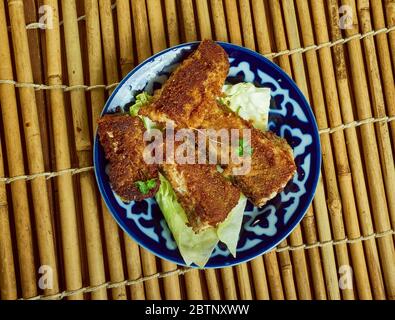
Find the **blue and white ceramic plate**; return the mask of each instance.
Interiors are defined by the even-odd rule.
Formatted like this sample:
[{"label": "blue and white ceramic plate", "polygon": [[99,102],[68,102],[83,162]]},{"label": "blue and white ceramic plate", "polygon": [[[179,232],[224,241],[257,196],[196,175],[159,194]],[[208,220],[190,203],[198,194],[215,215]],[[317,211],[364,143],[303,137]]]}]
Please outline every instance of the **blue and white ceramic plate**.
[{"label": "blue and white ceramic plate", "polygon": [[[232,257],[226,247],[219,244],[215,249],[206,267],[225,267],[245,262],[272,249],[288,235],[302,219],[313,198],[320,172],[321,158],[319,136],[314,116],[305,98],[294,82],[277,66],[256,52],[228,43],[219,43],[227,52],[231,66],[227,81],[232,83],[241,82],[250,82],[261,87],[270,87],[272,99],[269,117],[269,129],[287,140],[293,149],[297,169],[297,173],[282,192],[260,209],[248,203],[245,210],[243,224],[238,244],[236,258]],[[140,245],[160,257],[181,265],[185,265],[155,199],[149,199],[141,202],[123,203],[112,191],[106,171],[106,162],[103,151],[97,137],[94,148],[94,162],[95,172],[100,191],[110,211],[120,226]],[[197,48],[198,43],[187,43],[163,51],[146,60],[127,75],[114,91],[104,107],[103,114],[114,112],[118,107],[127,108],[131,105],[134,96],[143,90],[151,93],[167,80],[168,76],[187,55]]]}]

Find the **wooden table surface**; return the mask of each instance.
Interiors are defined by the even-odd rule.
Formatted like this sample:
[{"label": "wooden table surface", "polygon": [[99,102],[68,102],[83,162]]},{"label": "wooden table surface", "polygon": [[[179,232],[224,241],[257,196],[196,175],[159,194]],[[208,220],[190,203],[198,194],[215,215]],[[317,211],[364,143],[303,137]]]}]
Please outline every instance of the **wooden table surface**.
[{"label": "wooden table surface", "polygon": [[[390,0],[86,0],[7,0],[0,3],[0,299],[339,299],[395,299],[395,174],[394,163],[395,141],[395,2]],[[120,230],[108,211],[98,192],[92,168],[92,140],[97,120],[107,98],[120,80],[141,61],[170,46],[199,39],[211,39],[235,43],[255,50],[275,62],[294,79],[311,104],[320,130],[323,160],[321,177],[314,200],[301,224],[274,250],[249,262],[234,267],[212,270],[191,270],[157,258],[134,242]]]}]

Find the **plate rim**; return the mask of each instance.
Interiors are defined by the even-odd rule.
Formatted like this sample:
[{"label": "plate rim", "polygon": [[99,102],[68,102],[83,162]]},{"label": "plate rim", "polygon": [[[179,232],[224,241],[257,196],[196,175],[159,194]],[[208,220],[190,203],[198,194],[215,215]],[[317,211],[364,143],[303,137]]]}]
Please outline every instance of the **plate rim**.
[{"label": "plate rim", "polygon": [[[314,164],[315,170],[313,171],[315,175],[312,184],[312,191],[303,205],[297,218],[288,227],[288,231],[270,246],[269,248],[249,254],[242,258],[233,262],[220,264],[213,266],[208,264],[202,268],[193,264],[189,266],[184,263],[177,261],[170,257],[154,251],[142,242],[138,237],[134,237],[127,226],[122,219],[113,213],[114,207],[112,206],[107,194],[104,189],[103,182],[99,175],[97,163],[98,161],[98,142],[97,130],[95,131],[93,149],[93,161],[95,177],[100,193],[103,198],[108,210],[117,223],[126,234],[133,239],[136,243],[156,256],[181,266],[199,269],[212,269],[235,266],[239,264],[248,262],[270,251],[290,235],[299,224],[306,214],[316,192],[321,173],[322,155],[319,131],[315,116],[311,107],[305,96],[291,77],[276,64],[261,54],[250,49],[230,43],[221,41],[214,41],[223,47],[227,47],[253,56],[259,60],[264,59],[267,64],[281,74],[288,82],[299,96],[303,104],[307,106],[306,110],[313,122],[312,121],[314,135],[312,143],[317,151],[317,160]],[[149,57],[135,67],[121,80],[105,103],[100,116],[103,116],[117,93],[124,85],[127,80],[135,73],[145,65],[160,56],[172,50],[199,44],[202,41],[194,41],[184,43],[171,47],[165,49]]]}]

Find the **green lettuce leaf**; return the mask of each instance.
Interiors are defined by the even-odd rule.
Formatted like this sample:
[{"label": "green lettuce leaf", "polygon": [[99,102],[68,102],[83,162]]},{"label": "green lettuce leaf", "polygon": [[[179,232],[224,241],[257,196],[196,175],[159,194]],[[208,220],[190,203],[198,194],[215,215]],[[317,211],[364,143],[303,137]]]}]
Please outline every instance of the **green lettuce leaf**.
[{"label": "green lettuce leaf", "polygon": [[237,244],[239,239],[239,235],[242,224],[243,216],[247,201],[247,199],[241,192],[240,198],[238,203],[231,211],[226,219],[221,223],[217,227],[217,235],[219,240],[225,244],[233,256],[236,257],[236,252]]},{"label": "green lettuce leaf", "polygon": [[138,94],[135,99],[135,103],[129,108],[129,114],[134,117],[139,117],[143,122],[145,128],[149,130],[155,128],[157,128],[157,124],[147,117],[139,115],[140,108],[146,105],[151,101],[153,97],[146,92],[141,92],[143,93]]},{"label": "green lettuce leaf", "polygon": [[156,186],[156,179],[149,179],[151,180],[143,181],[136,181],[135,184],[138,188],[140,192],[144,195],[148,194],[150,190],[154,189]]},{"label": "green lettuce leaf", "polygon": [[251,83],[240,83],[233,85],[228,84],[224,85],[222,90],[225,96],[218,99],[218,103],[225,105],[234,112],[238,114],[243,120],[251,121],[254,127],[260,130],[266,131],[271,98],[270,93],[270,88],[262,88],[256,87]]},{"label": "green lettuce leaf", "polygon": [[155,197],[176,242],[182,257],[187,265],[194,263],[200,267],[204,267],[218,242],[222,241],[228,248],[234,257],[235,256],[238,239],[238,235],[241,227],[243,215],[247,199],[242,193],[238,204],[234,207],[225,220],[215,228],[211,227],[207,228],[196,234],[191,227],[187,226],[188,220],[184,210],[177,200],[175,192],[169,182],[164,176],[160,174],[161,185]]},{"label": "green lettuce leaf", "polygon": [[135,103],[129,108],[129,112],[131,116],[138,116],[139,111],[141,107],[147,104],[152,100],[152,96],[150,95],[146,92],[141,92],[143,93],[138,94],[135,99]]},{"label": "green lettuce leaf", "polygon": [[210,257],[212,252],[217,244],[219,239],[218,239],[215,228],[209,228],[197,234],[193,231],[191,227],[187,226],[188,219],[184,210],[177,200],[176,195],[168,180],[164,176],[160,174],[161,185],[155,197],[158,204],[164,216],[169,228],[172,233],[181,254],[184,260],[187,265],[194,263],[200,267],[204,267]]}]

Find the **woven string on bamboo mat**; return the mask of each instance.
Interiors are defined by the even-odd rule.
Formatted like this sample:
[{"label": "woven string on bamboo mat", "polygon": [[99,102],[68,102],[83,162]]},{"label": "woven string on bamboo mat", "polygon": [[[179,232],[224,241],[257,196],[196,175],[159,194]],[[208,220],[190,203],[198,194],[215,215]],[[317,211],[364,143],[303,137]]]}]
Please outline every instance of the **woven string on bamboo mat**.
[{"label": "woven string on bamboo mat", "polygon": [[[0,299],[221,299],[395,299],[395,265],[394,242],[395,210],[395,177],[393,155],[395,147],[395,7],[393,1],[343,0],[136,0],[34,1],[11,0],[0,3],[0,138],[2,146],[0,152]],[[175,44],[207,38],[230,42],[255,50],[276,63],[294,79],[311,104],[319,126],[323,156],[323,170],[314,201],[302,222],[275,250],[239,266],[217,270],[201,270],[182,268],[154,256],[138,246],[118,229],[97,192],[92,169],[91,152],[96,123],[106,99],[122,78],[137,64],[153,54]],[[40,290],[46,265],[52,266],[52,289]]]}]

